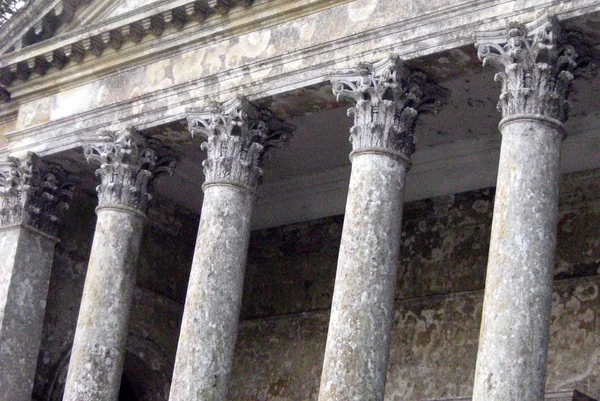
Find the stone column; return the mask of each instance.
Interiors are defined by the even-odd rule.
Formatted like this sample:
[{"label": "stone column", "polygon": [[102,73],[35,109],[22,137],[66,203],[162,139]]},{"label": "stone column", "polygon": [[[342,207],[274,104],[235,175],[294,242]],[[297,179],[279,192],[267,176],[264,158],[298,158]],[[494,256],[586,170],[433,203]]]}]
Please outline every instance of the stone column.
[{"label": "stone column", "polygon": [[22,161],[11,157],[5,165],[0,166],[0,387],[0,401],[31,401],[38,354],[41,340],[46,300],[50,276],[60,210],[66,208],[66,201],[71,197],[70,186],[66,182],[64,172],[57,166],[47,164],[33,154],[29,154]]},{"label": "stone column", "polygon": [[131,126],[117,132],[105,132],[103,138],[84,147],[84,153],[89,162],[100,163],[100,168],[95,172],[101,179],[101,184],[97,187],[99,202],[97,209],[97,221],[69,366],[64,396],[64,401],[117,401],[123,366],[130,309],[135,285],[137,259],[145,220],[145,211],[151,197],[148,192],[149,181],[158,170],[154,151],[147,147],[146,141]]},{"label": "stone column", "polygon": [[562,33],[555,20],[544,20],[545,24],[537,28],[533,38],[529,38],[525,25],[511,25],[498,44],[490,33],[480,35],[485,42],[479,46],[478,54],[485,64],[491,64],[501,71],[495,77],[503,85],[498,106],[503,116],[499,126],[502,138],[482,319],[473,395],[473,401],[543,401],[544,393],[551,307],[552,284],[557,225],[561,143],[564,137],[563,123],[566,119],[568,90],[578,56],[573,46],[565,41],[569,38]]},{"label": "stone column", "polygon": [[244,273],[250,232],[251,215],[257,186],[262,173],[261,167],[266,151],[272,146],[283,146],[291,136],[293,127],[274,118],[266,111],[255,108],[242,96],[223,104],[214,104],[204,109],[188,110],[189,127],[193,135],[199,134],[207,139],[202,148],[208,152],[207,158],[203,163],[205,176],[203,205],[181,328],[169,401],[227,401],[243,288]]},{"label": "stone column", "polygon": [[352,167],[328,333],[320,388],[319,401],[383,401],[384,395],[400,243],[401,223],[406,174],[410,167],[410,156],[415,151],[414,126],[420,110],[436,110],[441,103],[439,96],[446,96],[445,91],[427,82],[423,73],[410,71],[395,54],[387,59],[375,64],[363,63],[356,69],[334,74],[332,78],[333,91],[337,98],[348,98],[356,102],[356,106],[348,110],[350,115],[355,117],[350,139],[353,149],[350,155]]}]

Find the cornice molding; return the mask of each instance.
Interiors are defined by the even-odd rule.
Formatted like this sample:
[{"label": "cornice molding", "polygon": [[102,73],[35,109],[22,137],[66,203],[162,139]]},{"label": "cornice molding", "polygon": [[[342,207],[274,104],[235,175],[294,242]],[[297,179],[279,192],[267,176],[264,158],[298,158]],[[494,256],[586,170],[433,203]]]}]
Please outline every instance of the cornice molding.
[{"label": "cornice molding", "polygon": [[138,45],[146,35],[161,36],[168,25],[178,30],[183,29],[187,23],[196,20],[199,24],[212,14],[225,14],[237,4],[249,7],[253,0],[177,0],[173,1],[165,0],[160,2],[151,4],[107,20],[65,33],[0,57],[0,83],[9,88],[15,80],[27,81],[33,74],[44,75],[52,68],[59,70],[65,67],[69,62],[81,63],[88,54],[100,57],[106,48],[120,49],[127,41]]},{"label": "cornice molding", "polygon": [[54,36],[58,29],[71,21],[76,11],[95,0],[40,0],[29,2],[17,12],[18,13],[2,26],[2,32],[0,35],[0,53],[5,53],[23,48],[30,44],[44,40]]},{"label": "cornice molding", "polygon": [[[110,75],[120,71],[158,61],[251,31],[258,26],[264,28],[287,21],[292,16],[297,17],[311,14],[353,0],[310,0],[306,1],[288,0],[254,0],[253,5],[234,9],[223,19],[219,13],[208,13],[205,19],[200,22],[187,19],[183,29],[171,29],[172,24],[163,23],[165,33],[157,36],[150,30],[142,30],[143,40],[136,42],[125,36],[118,36],[132,26],[148,26],[148,21],[165,19],[171,8],[178,5],[193,4],[189,1],[176,0],[171,2],[161,1],[154,7],[147,6],[76,31],[72,31],[8,55],[0,56],[0,88],[5,87],[4,101],[25,102],[62,90],[81,85]],[[120,45],[113,41],[115,37],[122,39],[120,48],[116,50],[112,47]],[[77,57],[73,63],[70,57]]]}]

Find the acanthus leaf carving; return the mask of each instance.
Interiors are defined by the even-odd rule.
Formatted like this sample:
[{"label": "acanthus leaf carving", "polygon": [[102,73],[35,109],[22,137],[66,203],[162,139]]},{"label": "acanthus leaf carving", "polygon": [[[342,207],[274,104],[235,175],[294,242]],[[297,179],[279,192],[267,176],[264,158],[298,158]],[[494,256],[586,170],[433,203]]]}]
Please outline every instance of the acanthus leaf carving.
[{"label": "acanthus leaf carving", "polygon": [[441,108],[449,96],[449,91],[430,82],[422,71],[411,71],[396,53],[378,63],[361,63],[354,69],[340,71],[331,75],[332,89],[338,100],[345,98],[353,101],[357,104],[348,110],[348,115],[354,118],[354,124],[350,131],[350,140],[354,151],[373,148],[383,148],[399,152],[408,159],[415,150],[414,129],[419,112],[437,113]]},{"label": "acanthus leaf carving", "polygon": [[534,29],[529,30],[525,24],[515,23],[509,24],[503,38],[494,37],[495,32],[483,32],[476,34],[483,39],[477,43],[478,55],[484,66],[490,65],[499,70],[494,79],[502,84],[502,90],[498,104],[498,109],[504,117],[516,115],[538,115],[555,119],[563,122],[567,120],[569,107],[568,96],[572,80],[577,76],[591,78],[597,73],[596,52],[592,47],[585,44],[582,35],[575,32],[567,32],[560,25],[555,17],[544,16],[541,20],[532,22]]},{"label": "acanthus leaf carving", "polygon": [[22,159],[9,157],[6,163],[0,167],[0,226],[6,226],[20,224],[24,224],[40,230],[51,236],[56,236],[61,215],[64,210],[68,209],[68,202],[73,196],[73,186],[67,179],[66,173],[60,166],[45,162],[33,153],[29,153]]},{"label": "acanthus leaf carving", "polygon": [[118,131],[103,131],[98,139],[84,145],[84,154],[89,163],[100,164],[95,174],[101,178],[101,184],[97,187],[99,206],[126,206],[145,213],[152,198],[149,187],[151,182],[158,174],[165,173],[172,174],[173,169],[176,168],[176,162],[171,158],[158,159],[155,150],[150,147],[147,140],[137,132],[133,126],[128,126]]},{"label": "acanthus leaf carving", "polygon": [[263,163],[268,159],[270,148],[282,148],[286,146],[293,135],[294,127],[274,117],[270,111],[253,106],[244,96],[238,96],[225,103],[213,103],[202,109],[188,109],[188,125],[192,135],[200,135],[207,140],[202,145],[202,149],[207,151],[207,157],[203,164],[206,183],[228,181],[256,189],[261,180]]}]

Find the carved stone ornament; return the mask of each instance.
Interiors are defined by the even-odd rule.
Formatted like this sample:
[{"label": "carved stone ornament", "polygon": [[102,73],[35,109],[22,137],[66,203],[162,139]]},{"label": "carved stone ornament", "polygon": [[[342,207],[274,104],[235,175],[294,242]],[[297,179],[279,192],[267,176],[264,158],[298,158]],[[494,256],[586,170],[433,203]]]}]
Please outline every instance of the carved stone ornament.
[{"label": "carved stone ornament", "polygon": [[267,110],[258,108],[253,105],[243,96],[239,96],[224,103],[212,103],[209,107],[198,109],[188,109],[188,126],[192,135],[200,135],[207,139],[202,145],[202,149],[207,151],[207,159],[203,162],[204,172],[206,178],[205,183],[228,181],[256,189],[263,174],[262,167],[271,148],[284,148],[291,138],[295,127],[276,118]]},{"label": "carved stone ornament", "polygon": [[152,198],[149,192],[149,184],[160,173],[171,173],[176,166],[172,159],[158,161],[155,151],[149,147],[148,141],[131,126],[118,131],[103,131],[100,138],[92,143],[84,145],[84,154],[88,162],[100,164],[95,174],[101,178],[101,184],[97,187],[99,206],[126,206],[145,213],[149,202]]},{"label": "carved stone ornament", "polygon": [[10,157],[6,163],[0,167],[0,226],[6,226],[20,224],[24,224],[40,230],[51,236],[56,236],[60,216],[62,211],[68,209],[68,202],[72,197],[72,185],[67,181],[65,172],[58,165],[48,164],[32,153],[28,153],[22,160]]},{"label": "carved stone ornament", "polygon": [[440,110],[448,96],[448,91],[429,82],[422,71],[411,71],[395,53],[377,63],[360,63],[356,69],[340,71],[331,75],[333,92],[339,102],[342,97],[356,101],[356,106],[348,109],[348,115],[354,118],[354,125],[350,131],[350,140],[354,151],[363,149],[382,148],[399,152],[409,159],[415,149],[414,129],[419,111],[436,113]]},{"label": "carved stone ornament", "polygon": [[596,73],[597,67],[593,61],[595,51],[583,43],[582,35],[574,32],[566,32],[559,24],[556,18],[546,16],[530,24],[530,28],[523,24],[512,23],[500,38],[497,32],[481,32],[476,34],[477,39],[478,55],[484,66],[491,65],[499,70],[494,79],[502,84],[502,91],[497,107],[504,117],[515,115],[538,115],[556,119],[564,123],[568,117],[568,95],[571,82],[577,74],[590,78]]}]

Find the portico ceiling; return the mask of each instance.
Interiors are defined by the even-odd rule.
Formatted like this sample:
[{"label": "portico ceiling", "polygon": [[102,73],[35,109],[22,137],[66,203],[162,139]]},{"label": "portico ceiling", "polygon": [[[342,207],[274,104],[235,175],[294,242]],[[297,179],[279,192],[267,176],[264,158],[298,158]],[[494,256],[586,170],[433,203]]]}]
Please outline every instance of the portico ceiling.
[{"label": "portico ceiling", "polygon": [[[447,104],[438,115],[421,115],[416,128],[417,150],[413,157],[413,166],[407,177],[406,201],[451,194],[495,185],[501,137],[496,129],[501,114],[495,109],[500,89],[494,81],[494,72],[481,66],[473,46],[469,45],[409,60],[409,66],[424,70],[436,82],[450,90],[451,94]],[[265,166],[264,182],[259,188],[253,223],[255,229],[293,223],[343,213],[350,172],[348,132],[353,120],[345,115],[349,104],[337,104],[327,81],[306,86],[296,85],[287,91],[264,91],[278,94],[265,97],[255,96],[251,100],[259,106],[269,108],[279,117],[297,126],[297,130],[287,149],[273,152],[271,159]],[[204,180],[201,164],[206,155],[200,149],[201,138],[191,138],[184,119],[180,119],[149,128],[142,126],[144,135],[159,139],[180,157],[179,167],[171,178],[164,177],[155,184],[158,195],[172,200],[184,207],[199,213],[202,205],[201,185]],[[600,77],[590,81],[580,80],[575,82],[571,96],[572,109],[566,127],[569,135],[564,143],[562,161],[564,173],[600,167]],[[47,156],[64,164],[72,171],[84,177],[84,185],[92,190],[96,181],[79,148]],[[582,31],[592,44],[600,43],[598,12],[563,21],[565,27]]]},{"label": "portico ceiling", "polygon": [[[449,102],[439,114],[422,116],[416,128],[417,150],[413,157],[413,167],[408,175],[406,197],[407,201],[451,194],[495,185],[501,137],[496,128],[501,116],[496,107],[499,89],[493,79],[493,72],[481,68],[480,72],[470,72],[441,83],[452,92]],[[347,105],[317,112],[310,112],[291,120],[298,128],[288,148],[282,151],[274,151],[272,158],[266,165],[263,184],[259,187],[257,204],[254,211],[254,228],[269,227],[343,213],[350,172],[349,153],[351,149],[348,139],[352,119],[346,116]],[[572,96],[571,118],[566,125],[569,135],[564,144],[562,161],[564,173],[600,167],[600,79],[596,78],[591,82],[577,81]],[[180,170],[172,180],[162,180],[159,187],[161,193],[198,212],[201,206],[199,187],[203,180],[200,165],[205,156],[198,151],[199,147],[195,145],[185,151]],[[330,93],[330,86],[323,86],[317,93]]]},{"label": "portico ceiling", "polygon": [[[438,115],[421,115],[416,128],[417,150],[413,157],[413,166],[408,175],[406,197],[408,201],[452,194],[495,185],[501,137],[497,128],[501,114],[495,109],[500,88],[494,81],[494,72],[481,66],[475,55],[475,50],[470,47],[439,54],[426,60],[414,60],[411,65],[426,70],[452,93],[448,103]],[[254,102],[264,107],[268,107],[277,115],[298,127],[287,149],[273,151],[271,158],[266,164],[263,184],[259,186],[257,203],[254,210],[253,229],[283,225],[343,213],[351,167],[348,157],[351,148],[348,140],[352,119],[345,114],[349,104],[338,104],[332,94],[330,84],[321,84]],[[204,180],[201,164],[207,155],[200,148],[201,138],[192,138],[183,120],[142,131],[145,136],[159,139],[180,157],[179,167],[171,177],[164,177],[155,184],[158,195],[172,200],[184,207],[199,213],[202,205],[201,186]],[[600,78],[596,77],[592,81],[580,80],[575,82],[571,97],[572,109],[566,127],[569,135],[564,143],[562,161],[564,173],[600,167]],[[89,188],[93,188],[95,180],[80,151],[69,151],[52,158],[68,166],[71,171],[83,172]],[[449,58],[458,56],[466,59],[460,72],[446,68]]]}]

